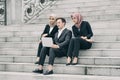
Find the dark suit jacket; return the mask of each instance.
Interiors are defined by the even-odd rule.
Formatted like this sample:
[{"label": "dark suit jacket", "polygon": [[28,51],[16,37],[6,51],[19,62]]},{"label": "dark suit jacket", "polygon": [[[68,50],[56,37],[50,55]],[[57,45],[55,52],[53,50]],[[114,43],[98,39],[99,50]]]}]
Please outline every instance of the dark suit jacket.
[{"label": "dark suit jacket", "polygon": [[90,24],[86,21],[82,21],[80,28],[80,30],[74,25],[72,26],[72,30],[75,37],[86,36],[87,36],[88,40],[89,39],[93,36],[93,34]]},{"label": "dark suit jacket", "polygon": [[[49,34],[50,28],[51,27],[47,24],[45,27],[45,28],[42,34],[41,35],[42,37],[43,34],[47,34],[49,35],[45,37],[50,37],[54,38],[56,32],[58,32],[58,28],[56,24],[53,29]],[[39,38],[41,39],[41,37]]]},{"label": "dark suit jacket", "polygon": [[54,41],[55,44],[59,45],[60,49],[65,52],[67,52],[70,40],[72,36],[72,32],[70,30],[66,29],[64,29],[62,33],[58,39],[58,32],[55,34]]}]

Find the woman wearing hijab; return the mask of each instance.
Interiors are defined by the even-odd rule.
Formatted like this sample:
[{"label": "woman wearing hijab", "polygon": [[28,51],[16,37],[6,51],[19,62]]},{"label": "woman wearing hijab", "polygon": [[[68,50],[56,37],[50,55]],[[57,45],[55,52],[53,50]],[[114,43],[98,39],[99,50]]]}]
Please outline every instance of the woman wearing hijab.
[{"label": "woman wearing hijab", "polygon": [[40,41],[37,54],[37,59],[35,63],[35,64],[39,64],[38,63],[40,57],[40,53],[43,46],[42,45],[41,38],[44,37],[50,37],[54,38],[55,33],[58,31],[58,28],[56,24],[56,15],[55,14],[51,14],[49,17],[49,24],[46,25],[44,30],[42,34],[41,33]]},{"label": "woman wearing hijab", "polygon": [[67,64],[65,65],[76,65],[78,62],[78,57],[80,48],[81,49],[87,49],[91,48],[93,40],[92,42],[91,38],[93,35],[93,33],[90,25],[87,21],[83,21],[83,18],[80,13],[75,13],[71,15],[72,20],[74,23],[73,27],[72,25],[72,29],[74,37],[74,38],[71,39],[68,50],[67,57],[68,55],[67,60]]}]

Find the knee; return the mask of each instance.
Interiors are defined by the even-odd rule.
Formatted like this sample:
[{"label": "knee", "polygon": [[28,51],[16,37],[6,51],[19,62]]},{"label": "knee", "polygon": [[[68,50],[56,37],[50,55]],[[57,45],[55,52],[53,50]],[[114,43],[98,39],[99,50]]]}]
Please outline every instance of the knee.
[{"label": "knee", "polygon": [[49,55],[50,56],[56,55],[55,54],[55,49],[54,48],[50,48]]},{"label": "knee", "polygon": [[50,50],[49,54],[55,54],[59,52],[60,50],[57,48],[50,48]]},{"label": "knee", "polygon": [[55,48],[50,48],[50,52],[55,52],[59,50]]}]

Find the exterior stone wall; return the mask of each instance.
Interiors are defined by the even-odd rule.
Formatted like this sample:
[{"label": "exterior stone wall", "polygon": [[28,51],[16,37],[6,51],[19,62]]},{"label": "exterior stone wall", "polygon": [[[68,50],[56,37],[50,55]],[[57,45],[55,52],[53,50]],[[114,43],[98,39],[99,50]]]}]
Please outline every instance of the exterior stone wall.
[{"label": "exterior stone wall", "polygon": [[7,2],[7,24],[21,24],[22,22],[22,6],[21,8],[22,4],[22,0],[7,0],[6,4]]}]

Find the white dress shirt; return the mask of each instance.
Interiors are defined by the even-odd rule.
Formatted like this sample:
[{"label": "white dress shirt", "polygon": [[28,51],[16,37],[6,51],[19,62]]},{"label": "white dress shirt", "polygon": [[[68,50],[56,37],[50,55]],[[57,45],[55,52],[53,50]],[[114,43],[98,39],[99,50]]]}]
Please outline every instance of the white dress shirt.
[{"label": "white dress shirt", "polygon": [[63,28],[58,30],[58,38],[59,38],[65,28],[66,27]]},{"label": "white dress shirt", "polygon": [[51,26],[49,32],[50,34],[51,32],[52,31],[54,27]]}]

